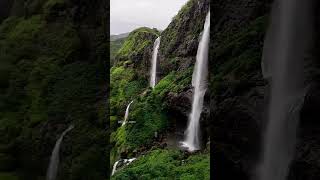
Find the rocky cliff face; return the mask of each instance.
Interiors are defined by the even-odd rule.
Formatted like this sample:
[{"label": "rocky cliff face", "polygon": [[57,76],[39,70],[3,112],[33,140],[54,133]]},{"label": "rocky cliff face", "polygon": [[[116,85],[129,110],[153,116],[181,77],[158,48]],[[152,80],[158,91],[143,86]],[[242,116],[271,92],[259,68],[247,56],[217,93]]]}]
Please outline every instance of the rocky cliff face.
[{"label": "rocky cliff face", "polygon": [[148,79],[149,73],[149,67],[151,67],[151,60],[154,42],[159,35],[160,34],[158,30],[143,27],[137,29],[130,33],[128,37],[122,46],[119,50],[115,57],[116,61],[115,63],[121,64],[121,63],[126,65],[124,66],[132,66],[135,70],[139,71],[139,74],[143,76],[146,79]]},{"label": "rocky cliff face", "polygon": [[[210,89],[211,93],[210,118],[212,119],[211,138],[213,157],[216,161],[218,170],[215,176],[222,178],[250,179],[255,172],[255,168],[258,162],[263,142],[263,133],[266,121],[266,112],[268,92],[268,82],[262,78],[260,66],[264,36],[268,25],[271,1],[231,1],[216,1],[211,4],[212,18],[211,37],[210,68]],[[298,142],[295,159],[291,167],[289,179],[316,179],[320,177],[319,172],[319,165],[316,160],[319,154],[318,149],[317,117],[315,109],[319,103],[318,92],[319,77],[318,79],[319,70],[318,53],[314,53],[319,49],[317,44],[313,53],[312,51],[305,60],[305,72],[306,78],[305,83],[308,88],[305,100],[300,116],[301,116],[298,137]],[[318,43],[318,34],[315,39]]]},{"label": "rocky cliff face", "polygon": [[[210,118],[212,119],[211,132],[211,140],[213,156],[217,156],[217,166],[219,169],[215,176],[222,178],[228,178],[249,179],[254,168],[258,156],[262,138],[261,137],[263,113],[265,105],[265,90],[267,85],[262,77],[260,65],[264,36],[268,19],[269,2],[255,1],[231,1],[217,1],[213,2],[211,11],[212,11],[211,43],[210,60],[210,89],[211,93],[210,102]],[[230,175],[231,170],[234,175]]]},{"label": "rocky cliff face", "polygon": [[176,71],[183,71],[187,69],[192,66],[195,62],[195,58],[197,51],[200,35],[203,30],[204,22],[206,16],[209,10],[210,3],[209,0],[189,0],[180,11],[173,19],[169,25],[161,34],[160,57],[159,57],[161,73],[160,77],[163,77],[173,70]]},{"label": "rocky cliff face", "polygon": [[[177,80],[176,85],[179,89],[178,91],[169,91],[166,96],[167,101],[170,113],[176,115],[177,126],[185,127],[187,123],[189,114],[191,110],[192,92],[191,81],[193,69],[196,60],[196,56],[199,42],[204,25],[206,15],[209,12],[210,4],[209,0],[189,0],[180,11],[173,19],[169,25],[161,34],[161,41],[159,53],[159,75],[161,79],[171,75],[173,71],[182,77],[176,77]],[[209,123],[208,115],[205,110],[201,119],[203,128],[207,126]],[[203,137],[207,142],[207,132],[203,131]],[[209,99],[205,97],[207,105]],[[182,134],[184,129],[180,129],[180,130]],[[207,109],[207,106],[204,108]]]}]

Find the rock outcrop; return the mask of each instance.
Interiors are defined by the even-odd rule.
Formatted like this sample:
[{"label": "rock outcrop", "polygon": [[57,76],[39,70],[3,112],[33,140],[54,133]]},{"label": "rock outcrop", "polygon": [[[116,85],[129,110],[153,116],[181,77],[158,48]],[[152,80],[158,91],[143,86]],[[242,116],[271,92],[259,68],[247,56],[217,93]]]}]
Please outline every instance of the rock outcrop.
[{"label": "rock outcrop", "polygon": [[159,52],[159,56],[161,76],[162,77],[166,76],[169,72],[173,70],[178,71],[184,71],[189,67],[194,65],[201,33],[203,29],[205,18],[209,10],[210,2],[209,0],[189,0],[180,11],[173,19],[169,25],[161,34],[161,43]]},{"label": "rock outcrop", "polygon": [[158,30],[145,27],[143,27],[135,30],[130,33],[116,55],[115,59],[116,61],[115,63],[119,65],[126,64],[126,66],[128,66],[132,65],[139,73],[141,75],[146,79],[150,78],[149,77],[149,69],[151,66],[151,60],[154,42],[160,34]]}]

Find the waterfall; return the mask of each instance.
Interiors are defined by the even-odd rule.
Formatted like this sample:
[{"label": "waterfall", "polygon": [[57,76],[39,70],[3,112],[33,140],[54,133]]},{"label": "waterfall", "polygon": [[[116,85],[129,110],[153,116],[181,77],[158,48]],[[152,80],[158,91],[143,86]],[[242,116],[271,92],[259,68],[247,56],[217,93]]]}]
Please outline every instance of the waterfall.
[{"label": "waterfall", "polygon": [[133,102],[132,100],[128,105],[126,109],[124,120],[122,124],[123,127],[127,122],[127,121],[129,114],[129,110],[130,106]]},{"label": "waterfall", "polygon": [[207,88],[208,64],[208,54],[210,34],[210,12],[208,12],[205,23],[203,32],[198,48],[196,60],[192,78],[192,85],[194,88],[193,100],[192,105],[192,110],[189,116],[189,122],[187,127],[185,140],[182,144],[182,146],[188,148],[189,152],[190,151],[200,150],[200,123],[199,123],[202,110],[203,106],[204,96]]},{"label": "waterfall", "polygon": [[51,155],[50,161],[47,172],[46,179],[49,180],[55,180],[57,175],[59,163],[59,154],[60,148],[63,138],[66,134],[68,132],[74,128],[73,124],[72,126],[71,124],[61,135],[58,140],[57,140]]},{"label": "waterfall", "polygon": [[117,161],[114,163],[111,176],[114,175],[114,174],[116,171],[117,166],[120,161],[121,160]]},{"label": "waterfall", "polygon": [[158,52],[160,44],[160,37],[159,37],[155,40],[153,50],[152,61],[150,62],[152,62],[150,74],[150,85],[153,89],[154,88],[157,82],[157,65],[158,61],[157,63]]},{"label": "waterfall", "polygon": [[113,176],[116,171],[117,171],[117,167],[119,163],[122,163],[122,166],[124,166],[128,165],[134,161],[135,160],[137,159],[135,158],[131,158],[133,159],[123,159],[119,160],[114,163],[111,176]]},{"label": "waterfall", "polygon": [[303,103],[305,89],[303,84],[304,80],[303,67],[303,61],[310,44],[312,34],[310,25],[312,24],[311,7],[311,1],[291,0],[279,0],[274,3],[271,22],[266,37],[264,45],[262,61],[262,70],[264,78],[269,79],[270,89],[269,103],[266,129],[263,143],[263,151],[257,174],[259,180],[286,180],[288,177],[290,165],[295,153],[296,137],[296,133],[299,120],[300,110]]}]

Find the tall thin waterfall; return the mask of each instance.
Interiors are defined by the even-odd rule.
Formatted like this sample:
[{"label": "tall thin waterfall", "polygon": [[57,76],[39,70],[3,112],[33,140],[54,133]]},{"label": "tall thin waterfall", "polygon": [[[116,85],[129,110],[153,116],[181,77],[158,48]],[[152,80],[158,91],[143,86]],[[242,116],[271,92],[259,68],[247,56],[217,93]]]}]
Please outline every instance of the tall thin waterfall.
[{"label": "tall thin waterfall", "polygon": [[66,134],[68,132],[74,128],[73,124],[72,126],[71,124],[61,135],[58,140],[57,140],[51,155],[50,161],[47,172],[46,179],[49,180],[55,180],[57,175],[59,163],[59,154],[60,148],[63,138]]},{"label": "tall thin waterfall", "polygon": [[127,122],[127,121],[129,114],[129,110],[130,106],[133,102],[132,100],[128,105],[126,109],[124,120],[122,124],[123,127]]},{"label": "tall thin waterfall", "polygon": [[153,89],[154,88],[157,82],[157,65],[158,61],[157,63],[158,52],[160,44],[160,39],[162,38],[158,37],[155,41],[154,43],[152,59],[152,64],[150,74],[150,85]]},{"label": "tall thin waterfall", "polygon": [[276,0],[273,9],[271,23],[266,36],[263,52],[262,63],[262,69],[264,77],[269,80],[270,88],[270,92],[268,114],[268,120],[266,126],[265,136],[261,161],[258,167],[258,180],[286,180],[288,176],[290,165],[295,153],[296,137],[296,131],[298,124],[300,111],[304,98],[304,93],[305,89],[303,84],[304,80],[303,68],[304,66],[303,61],[310,46],[312,33],[311,28],[312,21],[311,10],[311,1],[291,0]]},{"label": "tall thin waterfall", "polygon": [[210,34],[210,12],[208,12],[205,23],[203,32],[198,48],[196,60],[192,78],[192,85],[194,88],[193,100],[192,105],[192,110],[189,116],[189,121],[184,142],[181,144],[190,151],[200,150],[200,116],[202,111],[204,98],[205,93],[207,88],[208,64],[208,54]]}]

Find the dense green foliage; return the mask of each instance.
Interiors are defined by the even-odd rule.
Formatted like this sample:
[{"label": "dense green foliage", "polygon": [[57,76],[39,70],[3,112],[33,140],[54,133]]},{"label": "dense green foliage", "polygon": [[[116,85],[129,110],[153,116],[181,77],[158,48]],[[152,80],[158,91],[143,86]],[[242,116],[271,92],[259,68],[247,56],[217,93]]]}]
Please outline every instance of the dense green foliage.
[{"label": "dense green foliage", "polygon": [[[161,103],[157,97],[151,97],[148,85],[148,80],[145,76],[141,76],[141,71],[146,71],[146,67],[140,68],[136,68],[137,64],[141,64],[143,60],[143,55],[147,49],[152,49],[153,41],[158,37],[158,31],[153,29],[145,28],[139,28],[129,34],[116,56],[116,62],[110,70],[110,115],[112,132],[110,140],[113,147],[111,151],[111,164],[117,160],[122,152],[131,153],[136,149],[151,142],[155,131],[159,131],[166,126],[166,120],[165,115],[162,111],[161,107]],[[124,126],[120,127],[119,121],[123,121],[124,114],[127,106],[133,99],[134,101],[130,109],[129,120],[137,122],[133,124],[128,123]]]},{"label": "dense green foliage", "polygon": [[[122,152],[130,153],[142,146],[145,146],[152,143],[154,132],[161,132],[170,123],[167,113],[166,99],[165,96],[170,92],[179,93],[186,87],[191,84],[192,67],[187,70],[183,73],[173,71],[159,82],[152,91],[147,85],[146,79],[139,78],[134,68],[120,66],[111,68],[111,86],[110,103],[111,127],[115,129],[111,136],[111,142],[114,148],[111,152],[111,163],[115,162]],[[129,120],[136,122],[133,124],[129,124],[119,127],[118,121],[123,121],[123,119],[126,107],[132,99],[134,101],[130,108]]]},{"label": "dense green foliage", "polygon": [[[64,1],[34,1],[34,12],[24,17],[9,17],[0,24],[0,133],[0,171],[16,171],[16,175],[22,179],[44,179],[52,149],[61,132],[71,124],[75,125],[74,129],[65,137],[61,151],[61,159],[59,173],[59,179],[103,179],[106,175],[106,159],[100,158],[106,156],[105,149],[107,145],[105,127],[106,106],[105,75],[105,67],[99,53],[106,53],[105,43],[98,32],[98,27],[94,38],[99,52],[92,52],[86,45],[85,31],[80,34],[78,28],[70,18],[60,22],[54,22],[48,21],[48,17],[54,17],[61,9]],[[0,179],[9,178],[10,176],[4,173],[0,175]],[[89,54],[94,54],[95,58],[90,59]],[[30,3],[28,7],[33,7]]]},{"label": "dense green foliage", "polygon": [[115,67],[111,68],[111,74],[110,79],[111,77],[110,85],[111,89],[110,98],[110,107],[111,114],[117,114],[116,109],[118,108],[123,109],[126,104],[124,103],[128,103],[133,97],[142,92],[143,88],[147,87],[147,81],[144,79],[138,77],[134,70],[135,69],[122,67]]},{"label": "dense green foliage", "polygon": [[[119,127],[111,136],[111,142],[115,142],[114,149],[113,153],[117,153],[126,152],[130,154],[133,150],[138,148],[142,146],[145,146],[152,142],[154,134],[154,132],[161,132],[167,125],[167,118],[162,107],[160,99],[155,96],[150,95],[145,97],[141,97],[135,100],[130,109],[129,121],[134,121],[133,125],[129,123],[124,126]],[[118,154],[113,154],[111,161],[113,162],[115,161],[114,157],[118,157]]]},{"label": "dense green foliage", "polygon": [[119,171],[111,178],[117,180],[128,180],[139,179],[143,180],[154,179],[169,179],[192,180],[199,180],[197,179],[210,180],[210,175],[209,173],[210,169],[209,154],[199,154],[193,155],[189,157],[185,157],[180,151],[174,150],[155,150],[150,152],[146,155],[138,159],[131,164],[127,167]]},{"label": "dense green foliage", "polygon": [[112,41],[110,41],[110,64],[112,67],[115,61],[115,57],[119,50],[122,46],[126,39],[127,38],[121,38],[123,39],[119,39]]},{"label": "dense green foliage", "polygon": [[118,59],[122,59],[120,60],[126,59],[128,60],[133,58],[134,56],[138,56],[143,54],[146,50],[146,48],[152,46],[155,39],[159,36],[159,32],[155,29],[145,28],[147,27],[143,27],[137,29],[130,33],[126,40],[116,55]]},{"label": "dense green foliage", "polygon": [[170,92],[177,93],[178,93],[182,92],[184,89],[190,85],[191,85],[192,75],[193,71],[193,67],[191,67],[184,71],[178,71],[180,72],[173,71],[158,82],[159,83],[155,86],[154,93],[160,95],[160,97],[166,97],[164,96]]}]

